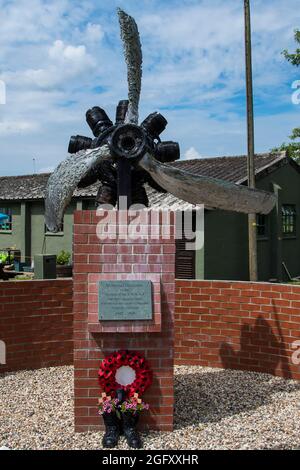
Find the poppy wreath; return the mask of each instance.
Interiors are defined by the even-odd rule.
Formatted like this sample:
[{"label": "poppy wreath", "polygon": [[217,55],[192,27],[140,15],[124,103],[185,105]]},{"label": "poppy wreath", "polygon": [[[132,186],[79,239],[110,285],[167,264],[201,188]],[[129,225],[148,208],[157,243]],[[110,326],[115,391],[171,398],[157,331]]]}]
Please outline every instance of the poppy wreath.
[{"label": "poppy wreath", "polygon": [[[152,383],[152,372],[145,358],[140,353],[133,351],[122,350],[113,353],[105,357],[101,363],[98,374],[100,386],[105,392],[114,397],[116,396],[116,391],[119,389],[123,389],[130,398],[136,393],[140,395],[146,391]],[[125,386],[120,384],[116,380],[116,371],[123,366],[129,366],[135,371],[136,377],[132,383]]]}]

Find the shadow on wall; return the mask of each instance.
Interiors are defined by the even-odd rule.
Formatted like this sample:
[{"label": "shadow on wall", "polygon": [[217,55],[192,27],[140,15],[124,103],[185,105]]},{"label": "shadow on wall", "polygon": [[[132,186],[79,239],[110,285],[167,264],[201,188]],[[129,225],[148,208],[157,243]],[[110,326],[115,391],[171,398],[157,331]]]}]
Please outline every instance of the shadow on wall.
[{"label": "shadow on wall", "polygon": [[275,375],[280,375],[287,379],[292,379],[292,374],[289,365],[290,355],[287,351],[280,323],[274,302],[272,300],[273,310],[273,320],[270,321],[274,327],[274,331],[269,323],[263,316],[259,316],[256,320],[253,326],[249,324],[241,325],[240,350],[236,352],[230,344],[226,343],[222,343],[220,350],[220,358],[225,369],[243,369],[269,373]]},{"label": "shadow on wall", "polygon": [[300,384],[290,381],[286,381],[281,378],[270,375],[234,370],[206,369],[200,369],[199,372],[187,372],[185,367],[185,372],[175,376],[175,429],[181,429],[191,425],[220,422],[225,418],[257,409],[274,401],[276,393],[290,394],[300,389]]}]

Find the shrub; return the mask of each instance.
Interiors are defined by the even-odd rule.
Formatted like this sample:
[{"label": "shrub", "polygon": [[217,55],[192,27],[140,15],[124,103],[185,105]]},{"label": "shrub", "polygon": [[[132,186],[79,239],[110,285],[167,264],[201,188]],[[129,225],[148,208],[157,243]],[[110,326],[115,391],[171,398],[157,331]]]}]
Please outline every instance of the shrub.
[{"label": "shrub", "polygon": [[63,250],[57,255],[57,264],[60,265],[68,265],[70,261],[71,255],[70,253]]},{"label": "shrub", "polygon": [[[7,263],[8,259],[8,252],[4,251],[1,251],[0,254],[0,263],[5,264]],[[12,254],[10,257],[10,262],[12,263],[14,258]]]}]

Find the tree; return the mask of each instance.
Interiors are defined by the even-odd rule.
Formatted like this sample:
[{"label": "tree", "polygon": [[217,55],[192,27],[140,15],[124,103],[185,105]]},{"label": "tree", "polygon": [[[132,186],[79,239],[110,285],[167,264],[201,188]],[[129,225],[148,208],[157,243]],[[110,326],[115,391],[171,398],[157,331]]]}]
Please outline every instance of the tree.
[{"label": "tree", "polygon": [[294,35],[295,39],[296,42],[299,46],[296,50],[295,53],[290,53],[286,50],[283,51],[283,54],[286,59],[294,65],[296,66],[300,66],[300,34],[300,30],[296,30]]},{"label": "tree", "polygon": [[[300,164],[300,141],[295,141],[300,138],[300,128],[295,128],[292,132],[291,136],[289,137],[292,142],[284,143],[279,147],[272,149],[272,152],[281,151],[286,151],[288,156],[294,159]],[[294,35],[297,46],[299,45],[294,53],[287,52],[289,51],[284,49],[283,53],[284,57],[293,65],[299,67],[300,65],[300,30],[296,30]]]},{"label": "tree", "polygon": [[293,159],[298,163],[300,164],[300,142],[292,142],[288,143],[283,143],[281,146],[271,149],[271,152],[274,153],[281,151],[285,151],[288,157],[289,157]]}]

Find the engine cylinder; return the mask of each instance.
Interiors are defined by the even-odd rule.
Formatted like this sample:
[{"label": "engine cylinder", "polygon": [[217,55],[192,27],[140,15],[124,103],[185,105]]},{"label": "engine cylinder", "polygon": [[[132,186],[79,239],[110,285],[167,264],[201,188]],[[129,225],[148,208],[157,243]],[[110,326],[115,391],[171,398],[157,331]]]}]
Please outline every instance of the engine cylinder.
[{"label": "engine cylinder", "polygon": [[74,154],[81,150],[84,150],[92,148],[93,143],[93,139],[83,136],[77,135],[75,136],[71,136],[69,143],[68,150],[69,153]]},{"label": "engine cylinder", "polygon": [[128,108],[129,101],[127,100],[120,100],[116,109],[116,125],[123,124],[125,119]]},{"label": "engine cylinder", "polygon": [[164,131],[167,125],[167,120],[159,113],[155,112],[151,114],[142,122],[141,127],[154,138],[158,138],[160,134]]},{"label": "engine cylinder", "polygon": [[155,157],[161,162],[171,162],[179,159],[180,157],[180,148],[178,143],[176,142],[170,141],[166,141],[158,144],[156,148]]},{"label": "engine cylinder", "polygon": [[87,122],[93,133],[95,137],[97,137],[103,132],[113,125],[112,121],[111,121],[106,113],[102,108],[98,107],[93,107],[86,112],[86,118]]}]

